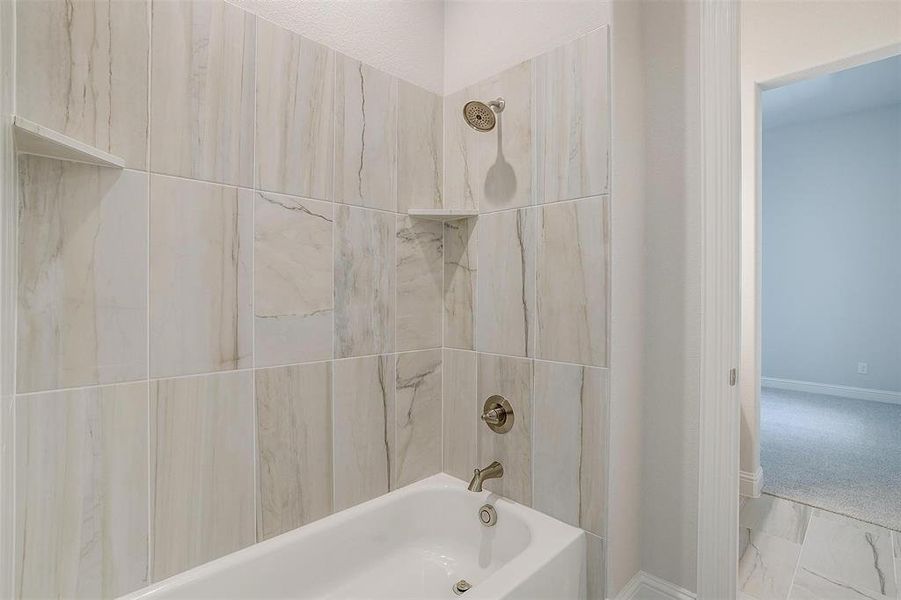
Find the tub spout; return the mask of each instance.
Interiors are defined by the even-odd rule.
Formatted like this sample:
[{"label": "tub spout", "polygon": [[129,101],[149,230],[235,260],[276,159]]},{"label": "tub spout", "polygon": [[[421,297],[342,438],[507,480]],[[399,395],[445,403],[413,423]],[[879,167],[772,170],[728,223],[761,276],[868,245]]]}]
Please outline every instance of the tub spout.
[{"label": "tub spout", "polygon": [[474,468],[474,473],[467,490],[474,492],[482,492],[482,485],[485,480],[500,478],[504,475],[504,470],[502,464],[497,461],[495,461],[483,469]]}]

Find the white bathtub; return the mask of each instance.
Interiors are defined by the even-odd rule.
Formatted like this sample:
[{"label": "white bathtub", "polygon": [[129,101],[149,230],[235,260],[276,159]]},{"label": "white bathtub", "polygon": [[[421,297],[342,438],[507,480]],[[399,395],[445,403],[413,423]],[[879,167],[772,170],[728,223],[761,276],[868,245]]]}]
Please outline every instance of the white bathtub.
[{"label": "white bathtub", "polygon": [[[175,576],[124,597],[129,599],[274,598],[326,598],[457,599],[451,588],[458,580],[465,579],[473,586],[460,599],[534,598],[574,599],[586,597],[586,542],[582,531],[493,494],[468,492],[465,483],[448,475],[440,474]],[[499,522],[493,527],[483,527],[478,518],[478,509],[486,502],[495,505]]]}]

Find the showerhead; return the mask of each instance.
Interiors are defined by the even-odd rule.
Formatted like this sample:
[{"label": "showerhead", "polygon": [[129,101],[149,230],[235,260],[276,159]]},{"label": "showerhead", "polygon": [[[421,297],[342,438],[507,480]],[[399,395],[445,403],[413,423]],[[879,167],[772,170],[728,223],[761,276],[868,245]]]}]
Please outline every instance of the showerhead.
[{"label": "showerhead", "polygon": [[503,98],[498,98],[487,103],[476,101],[471,101],[466,103],[463,108],[463,116],[467,124],[475,130],[481,132],[489,132],[495,128],[497,121],[496,113],[502,112],[505,105]]}]

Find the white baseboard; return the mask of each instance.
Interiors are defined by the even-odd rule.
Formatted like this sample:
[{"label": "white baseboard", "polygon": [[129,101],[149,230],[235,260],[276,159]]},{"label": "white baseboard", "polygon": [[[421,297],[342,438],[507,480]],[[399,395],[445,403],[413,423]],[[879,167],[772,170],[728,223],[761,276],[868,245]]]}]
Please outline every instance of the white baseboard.
[{"label": "white baseboard", "polygon": [[763,475],[762,467],[758,467],[757,473],[752,473],[744,471],[739,472],[739,479],[740,485],[739,492],[741,496],[755,498],[760,497],[762,491]]},{"label": "white baseboard", "polygon": [[616,600],[696,600],[697,594],[643,571],[638,571],[616,597]]},{"label": "white baseboard", "polygon": [[787,379],[761,377],[761,386],[793,391],[813,393],[894,404],[901,404],[901,393],[890,391],[829,384],[825,384]]}]

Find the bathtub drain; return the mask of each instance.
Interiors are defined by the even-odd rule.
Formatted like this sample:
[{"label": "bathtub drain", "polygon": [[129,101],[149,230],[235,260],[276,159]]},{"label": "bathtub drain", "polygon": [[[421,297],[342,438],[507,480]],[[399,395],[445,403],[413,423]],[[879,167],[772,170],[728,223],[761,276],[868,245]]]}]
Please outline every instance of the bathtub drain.
[{"label": "bathtub drain", "polygon": [[465,580],[461,580],[456,583],[452,588],[455,594],[459,596],[471,589],[471,585]]}]

